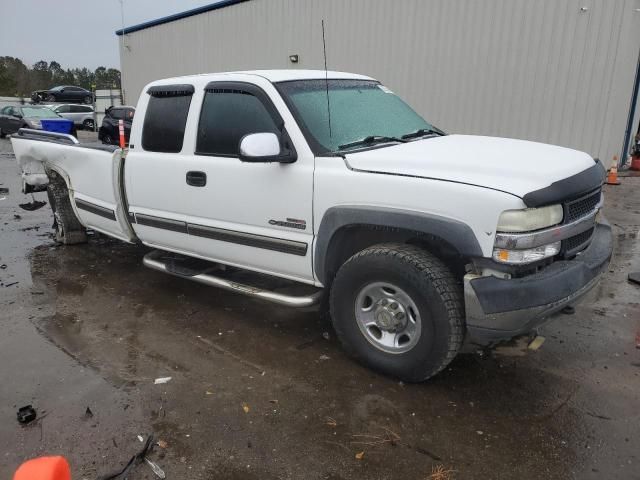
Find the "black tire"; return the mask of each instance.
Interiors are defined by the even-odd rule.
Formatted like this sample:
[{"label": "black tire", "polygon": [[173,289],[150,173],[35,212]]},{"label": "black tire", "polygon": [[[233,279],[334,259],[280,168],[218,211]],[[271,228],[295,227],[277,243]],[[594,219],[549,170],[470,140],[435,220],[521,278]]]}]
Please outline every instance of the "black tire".
[{"label": "black tire", "polygon": [[113,144],[113,142],[112,137],[108,134],[104,134],[102,138],[102,143],[107,144]]},{"label": "black tire", "polygon": [[54,238],[56,242],[67,245],[78,244],[87,242],[87,237],[85,229],[76,216],[71,204],[68,188],[63,178],[55,172],[48,171],[49,183],[47,187],[47,193],[54,215]]},{"label": "black tire", "polygon": [[[465,333],[463,296],[462,287],[448,267],[440,260],[428,252],[418,247],[404,244],[381,244],[366,249],[352,256],[339,270],[331,287],[330,296],[331,317],[337,335],[347,352],[359,361],[376,370],[409,382],[423,382],[441,371],[453,360],[461,347]],[[376,282],[389,283],[406,292],[417,308],[421,327],[416,344],[407,351],[400,353],[390,353],[374,346],[358,325],[356,318],[356,301],[359,291]]]},{"label": "black tire", "polygon": [[94,131],[95,129],[95,124],[93,120],[88,119],[83,122],[83,128],[87,130]]},{"label": "black tire", "polygon": [[88,105],[92,103],[92,98],[89,96],[85,96],[83,99],[83,103]]}]

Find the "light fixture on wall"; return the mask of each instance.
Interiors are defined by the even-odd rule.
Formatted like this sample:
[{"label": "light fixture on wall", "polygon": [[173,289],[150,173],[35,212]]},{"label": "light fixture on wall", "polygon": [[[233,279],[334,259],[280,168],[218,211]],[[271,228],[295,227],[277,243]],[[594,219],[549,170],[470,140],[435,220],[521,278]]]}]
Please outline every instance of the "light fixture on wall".
[{"label": "light fixture on wall", "polygon": [[297,54],[292,54],[294,55],[289,55],[289,59],[291,63],[298,63],[299,61],[299,55]]}]

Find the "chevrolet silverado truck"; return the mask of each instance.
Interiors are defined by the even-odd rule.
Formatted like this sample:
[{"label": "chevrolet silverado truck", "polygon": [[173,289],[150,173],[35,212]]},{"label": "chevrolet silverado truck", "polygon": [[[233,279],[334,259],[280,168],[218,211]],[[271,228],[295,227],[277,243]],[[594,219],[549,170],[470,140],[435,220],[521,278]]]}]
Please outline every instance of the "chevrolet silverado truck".
[{"label": "chevrolet silverado truck", "polygon": [[600,162],[577,150],[513,139],[447,134],[423,119],[386,86],[367,76],[325,71],[277,70],[196,75],[155,81],[145,87],[138,102],[128,148],[80,143],[69,135],[22,129],[11,139],[27,192],[47,189],[54,213],[56,240],[68,244],[84,242],[87,228],[129,242],[152,247],[142,263],[152,269],[291,307],[319,306],[328,310],[337,335],[349,354],[372,368],[407,381],[423,381],[441,371],[463,347],[486,347],[533,331],[552,315],[571,305],[595,285],[613,253],[610,227],[600,214],[605,169]]}]

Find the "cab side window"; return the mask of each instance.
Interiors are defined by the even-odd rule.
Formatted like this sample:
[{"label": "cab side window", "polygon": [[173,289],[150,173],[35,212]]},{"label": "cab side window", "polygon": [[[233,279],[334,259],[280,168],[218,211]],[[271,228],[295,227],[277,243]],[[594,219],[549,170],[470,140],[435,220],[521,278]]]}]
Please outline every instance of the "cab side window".
[{"label": "cab side window", "polygon": [[267,132],[280,133],[273,116],[261,98],[253,94],[250,89],[220,88],[213,86],[213,88],[207,88],[201,111],[197,135],[196,154],[219,156],[230,156],[234,157],[239,155],[239,142],[246,134]]},{"label": "cab side window", "polygon": [[[142,146],[145,151],[176,153],[182,150],[187,118],[194,89],[193,85],[170,85],[151,87],[147,92],[150,96],[145,115],[142,134]],[[121,111],[124,119],[125,110]]]}]

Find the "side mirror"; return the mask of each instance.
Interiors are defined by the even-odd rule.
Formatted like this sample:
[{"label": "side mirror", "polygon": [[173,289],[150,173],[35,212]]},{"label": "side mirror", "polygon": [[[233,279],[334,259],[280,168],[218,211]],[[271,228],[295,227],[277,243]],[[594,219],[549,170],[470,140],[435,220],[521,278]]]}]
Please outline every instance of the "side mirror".
[{"label": "side mirror", "polygon": [[279,162],[290,163],[295,160],[295,157],[291,158],[292,154],[282,154],[279,137],[274,133],[254,133],[245,135],[241,140],[239,145],[240,155],[240,160],[247,162]]}]

